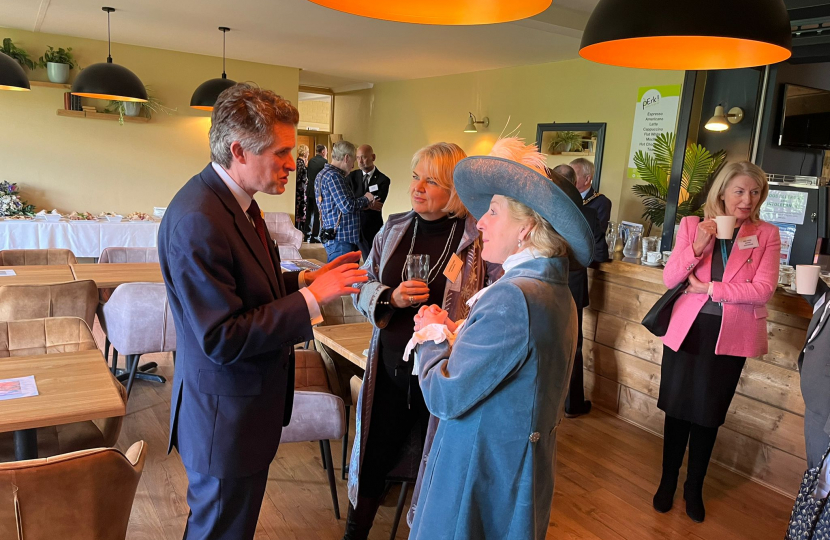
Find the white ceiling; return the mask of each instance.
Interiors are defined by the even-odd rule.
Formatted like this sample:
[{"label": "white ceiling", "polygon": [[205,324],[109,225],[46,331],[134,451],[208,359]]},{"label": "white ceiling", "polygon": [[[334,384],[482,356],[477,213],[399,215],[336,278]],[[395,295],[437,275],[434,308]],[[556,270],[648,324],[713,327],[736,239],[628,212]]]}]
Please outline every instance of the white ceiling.
[{"label": "white ceiling", "polygon": [[301,84],[342,88],[356,84],[426,77],[557,61],[576,57],[582,28],[598,0],[554,0],[550,8],[536,17],[518,22],[472,27],[411,25],[364,18],[330,10],[304,0],[140,0],[1,0],[0,19],[3,26],[49,33],[106,40],[106,15],[100,10],[103,4],[117,9],[112,15],[112,34],[115,42],[217,56],[221,56],[221,35],[217,26],[228,26],[227,53],[229,58],[301,68]]}]

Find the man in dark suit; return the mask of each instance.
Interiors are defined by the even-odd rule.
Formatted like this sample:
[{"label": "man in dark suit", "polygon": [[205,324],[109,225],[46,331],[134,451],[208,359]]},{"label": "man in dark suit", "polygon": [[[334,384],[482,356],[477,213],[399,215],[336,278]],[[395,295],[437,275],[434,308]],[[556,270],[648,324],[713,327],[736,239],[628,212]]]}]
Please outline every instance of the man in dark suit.
[{"label": "man in dark suit", "polygon": [[317,194],[315,188],[315,181],[317,176],[327,163],[327,147],[319,143],[315,148],[315,156],[310,159],[307,166],[307,171],[308,181],[306,190],[307,196],[307,208],[305,232],[306,237],[305,241],[310,242],[319,243],[320,217]]},{"label": "man in dark suit", "polygon": [[815,296],[803,296],[814,307],[814,313],[807,330],[807,339],[798,360],[798,366],[801,376],[801,390],[805,405],[804,428],[808,467],[812,468],[821,464],[822,457],[830,444],[830,365],[828,356],[830,352],[830,329],[827,324],[830,313],[830,288],[820,279],[817,284]]},{"label": "man in dark suit", "polygon": [[[177,447],[189,479],[187,499],[191,511],[184,537],[188,540],[252,540],[266,485],[269,465],[276,454],[283,426],[290,420],[293,402],[294,374],[293,345],[312,338],[311,323],[320,320],[319,304],[357,290],[351,284],[366,281],[365,273],[357,268],[358,252],[350,253],[314,272],[281,274],[278,255],[253,195],[258,192],[281,195],[296,164],[291,154],[296,142],[297,108],[272,92],[240,83],[223,92],[215,104],[209,136],[212,162],[185,184],[170,203],[158,235],[160,263],[177,332],[178,354],[171,399],[170,448]],[[248,126],[266,127],[253,131]]]},{"label": "man in dark suit", "polygon": [[599,227],[604,235],[607,229],[611,214],[612,202],[604,195],[597,192],[593,189],[592,184],[595,172],[594,164],[590,161],[584,158],[577,158],[570,163],[577,176],[577,182],[576,186],[582,196],[584,205],[593,209],[597,214]]},{"label": "man in dark suit", "polygon": [[[584,308],[589,306],[588,276],[586,268],[580,268],[569,271],[569,287],[577,310],[578,320],[578,329],[577,344],[565,407],[565,414],[569,419],[589,413],[592,407],[591,400],[585,400],[584,390],[583,353],[582,355],[583,335],[582,323]],[[600,227],[597,212],[588,205],[583,205],[582,210],[592,230],[594,238],[594,246],[593,263],[597,264],[609,260],[608,249],[605,237],[605,230]],[[571,166],[562,164],[552,170],[561,175],[572,184],[576,185],[578,181],[576,172]]]},{"label": "man in dark suit", "polygon": [[364,260],[368,259],[374,238],[383,225],[382,210],[383,204],[388,195],[390,184],[390,179],[376,168],[374,164],[376,158],[373,149],[370,145],[361,145],[357,150],[356,156],[358,168],[350,173],[347,180],[352,189],[353,194],[357,195],[369,192],[374,195],[375,199],[370,206],[360,212],[360,237],[358,243]]}]

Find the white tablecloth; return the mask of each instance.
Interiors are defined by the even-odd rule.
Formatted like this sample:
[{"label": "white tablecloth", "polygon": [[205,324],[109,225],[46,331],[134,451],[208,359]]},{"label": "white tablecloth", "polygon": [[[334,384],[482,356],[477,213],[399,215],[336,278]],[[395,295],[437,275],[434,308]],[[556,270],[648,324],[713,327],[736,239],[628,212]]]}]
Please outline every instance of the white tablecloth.
[{"label": "white tablecloth", "polygon": [[160,222],[127,222],[115,223],[95,221],[64,221],[56,222],[9,220],[1,220],[0,225],[0,249],[35,249],[58,248],[69,249],[78,257],[99,257],[105,247],[157,247],[157,238]]}]

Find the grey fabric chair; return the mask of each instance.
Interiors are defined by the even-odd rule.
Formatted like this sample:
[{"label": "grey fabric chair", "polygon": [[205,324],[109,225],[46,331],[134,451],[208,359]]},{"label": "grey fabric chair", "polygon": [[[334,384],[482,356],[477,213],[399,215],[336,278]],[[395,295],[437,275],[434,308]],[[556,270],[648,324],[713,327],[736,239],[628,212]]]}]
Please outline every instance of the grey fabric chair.
[{"label": "grey fabric chair", "polygon": [[296,229],[289,214],[280,212],[264,212],[264,221],[272,239],[276,242],[281,260],[298,259],[302,258],[299,251],[302,244],[303,236],[302,232]]},{"label": "grey fabric chair", "polygon": [[103,264],[110,263],[140,263],[159,262],[158,252],[157,248],[152,247],[148,248],[138,247],[107,247],[101,252],[98,262]]},{"label": "grey fabric chair", "polygon": [[60,265],[75,264],[77,261],[73,251],[66,249],[14,249],[0,251],[0,266],[44,265]]},{"label": "grey fabric chair", "polygon": [[340,514],[331,453],[330,440],[342,438],[346,429],[343,399],[332,393],[321,355],[314,351],[296,350],[294,404],[289,425],[283,428],[280,443],[319,441],[323,462],[327,473],[336,520],[340,518]]},{"label": "grey fabric chair", "polygon": [[[346,427],[343,438],[341,478],[345,480],[348,469],[348,439],[350,412],[351,406],[357,403],[352,401],[349,387],[352,376],[359,376],[362,380],[363,370],[334,351],[330,348],[315,340],[315,347],[321,354],[333,392],[344,400],[345,406],[345,413]],[[351,296],[343,296],[329,302],[323,303],[320,307],[324,322],[319,326],[327,326],[366,322],[367,320],[354,306]]]},{"label": "grey fabric chair", "polygon": [[[116,288],[109,300],[99,312],[99,321],[113,347],[113,369],[118,375],[120,381],[126,379],[128,396],[136,378],[162,383],[167,382],[163,376],[146,372],[157,367],[155,361],[138,367],[140,355],[161,352],[173,352],[175,361],[176,339],[175,326],[167,298],[165,285],[161,283],[125,283]],[[117,372],[117,356],[119,352],[125,356],[125,371]]]}]

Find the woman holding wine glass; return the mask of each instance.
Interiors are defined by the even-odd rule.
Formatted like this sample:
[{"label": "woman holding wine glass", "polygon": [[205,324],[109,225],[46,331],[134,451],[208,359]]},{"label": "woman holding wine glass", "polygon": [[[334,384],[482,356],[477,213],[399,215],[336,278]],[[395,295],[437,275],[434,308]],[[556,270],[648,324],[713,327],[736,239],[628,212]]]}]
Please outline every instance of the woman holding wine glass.
[{"label": "woman holding wine glass", "polygon": [[369,351],[362,389],[357,408],[356,433],[349,471],[349,508],[344,540],[362,540],[368,537],[385,485],[386,476],[394,469],[407,469],[408,476],[415,476],[419,470],[421,452],[407,446],[413,440],[425,441],[430,420],[416,377],[412,374],[412,362],[404,358],[404,349],[413,332],[412,321],[421,304],[437,304],[457,318],[463,318],[468,310],[466,301],[486,284],[486,268],[481,256],[481,243],[475,220],[470,216],[455,191],[453,183],[453,168],[466,155],[456,144],[438,143],[421,149],[413,157],[410,190],[412,211],[391,216],[374,240],[372,251],[363,267],[369,274],[369,280],[354,297],[355,305],[375,326]]}]

